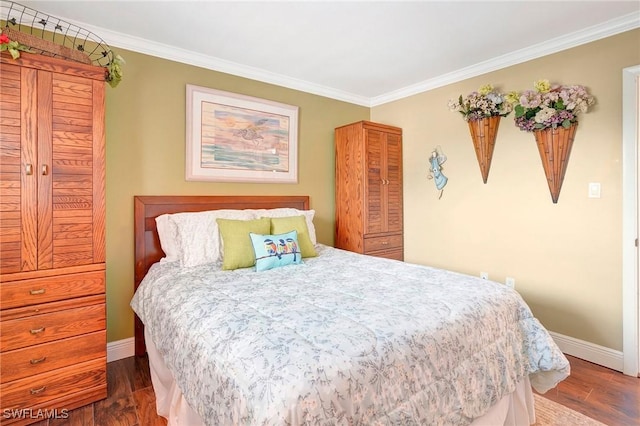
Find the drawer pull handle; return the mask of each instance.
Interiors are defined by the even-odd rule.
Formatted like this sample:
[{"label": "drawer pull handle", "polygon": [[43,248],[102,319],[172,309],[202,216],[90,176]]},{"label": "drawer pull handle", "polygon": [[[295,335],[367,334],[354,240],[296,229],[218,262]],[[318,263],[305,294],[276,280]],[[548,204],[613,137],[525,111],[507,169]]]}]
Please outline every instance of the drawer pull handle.
[{"label": "drawer pull handle", "polygon": [[36,329],[32,329],[31,328],[30,333],[34,335],[45,331],[45,327],[41,327]]},{"label": "drawer pull handle", "polygon": [[388,241],[382,241],[382,243],[380,244],[384,245],[388,245]]},{"label": "drawer pull handle", "polygon": [[30,389],[30,393],[33,395],[39,394],[39,393],[43,392],[46,388],[46,386],[42,386],[42,387],[35,389],[34,388]]},{"label": "drawer pull handle", "polygon": [[39,289],[34,289],[30,290],[30,294],[33,295],[40,295],[45,293],[45,289],[43,288]]},{"label": "drawer pull handle", "polygon": [[30,364],[35,365],[45,361],[46,360],[46,356],[44,356],[44,357],[36,359],[32,359],[30,360]]}]

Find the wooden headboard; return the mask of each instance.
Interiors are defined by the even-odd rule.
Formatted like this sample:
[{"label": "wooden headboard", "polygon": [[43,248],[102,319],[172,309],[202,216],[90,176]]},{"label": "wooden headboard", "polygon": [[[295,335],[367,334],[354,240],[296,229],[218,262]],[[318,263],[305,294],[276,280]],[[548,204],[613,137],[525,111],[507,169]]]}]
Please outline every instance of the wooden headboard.
[{"label": "wooden headboard", "polygon": [[[231,209],[267,209],[287,207],[303,210],[309,210],[309,196],[134,196],[134,225],[135,257],[134,291],[136,290],[151,266],[162,258],[164,254],[161,248],[156,226],[155,218],[161,215],[182,212],[195,212],[208,210]],[[146,351],[144,340],[144,330],[143,325],[139,318],[135,315],[135,355],[143,355]]]}]

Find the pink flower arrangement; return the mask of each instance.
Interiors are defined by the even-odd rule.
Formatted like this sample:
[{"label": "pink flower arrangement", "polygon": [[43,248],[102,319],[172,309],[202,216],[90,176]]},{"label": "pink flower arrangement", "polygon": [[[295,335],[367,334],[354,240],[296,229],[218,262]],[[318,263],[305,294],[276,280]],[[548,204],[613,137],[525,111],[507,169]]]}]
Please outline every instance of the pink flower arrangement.
[{"label": "pink flower arrangement", "polygon": [[579,113],[585,113],[595,102],[595,98],[589,94],[584,86],[576,85],[551,85],[548,80],[540,80],[534,83],[534,90],[527,90],[521,93],[513,92],[507,94],[506,98],[508,102],[515,105],[515,125],[524,131],[534,131],[561,126],[568,129],[573,123],[577,123]]}]

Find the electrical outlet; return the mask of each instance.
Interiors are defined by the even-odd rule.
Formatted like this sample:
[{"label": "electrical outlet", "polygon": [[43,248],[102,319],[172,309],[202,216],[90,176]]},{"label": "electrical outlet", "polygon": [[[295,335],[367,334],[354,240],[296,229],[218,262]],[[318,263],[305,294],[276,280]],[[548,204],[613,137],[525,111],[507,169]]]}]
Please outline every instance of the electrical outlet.
[{"label": "electrical outlet", "polygon": [[481,278],[487,280],[489,279],[489,274],[486,272],[481,272],[480,275]]},{"label": "electrical outlet", "polygon": [[515,279],[511,277],[506,277],[505,282],[506,285],[511,288],[515,288]]}]

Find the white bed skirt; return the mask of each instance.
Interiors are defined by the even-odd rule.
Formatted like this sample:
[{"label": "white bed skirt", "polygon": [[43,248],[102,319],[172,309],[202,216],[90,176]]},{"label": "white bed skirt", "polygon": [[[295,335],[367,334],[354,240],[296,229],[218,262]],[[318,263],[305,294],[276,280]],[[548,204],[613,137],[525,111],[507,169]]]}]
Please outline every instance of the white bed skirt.
[{"label": "white bed skirt", "polygon": [[[163,359],[145,330],[145,341],[149,360],[150,374],[156,398],[157,413],[168,420],[168,426],[204,426],[205,424],[198,414],[188,405],[174,379],[170,371],[166,366]],[[471,426],[493,426],[497,425],[512,426],[528,426],[535,423],[535,415],[534,400],[529,378],[525,377],[518,385],[513,393],[504,397],[483,416],[474,420]]]}]

